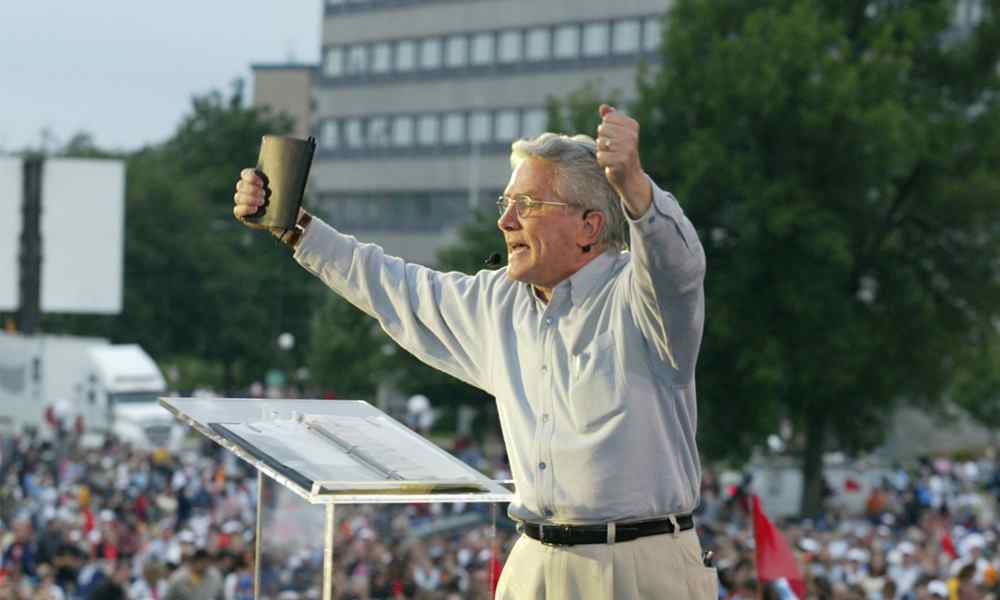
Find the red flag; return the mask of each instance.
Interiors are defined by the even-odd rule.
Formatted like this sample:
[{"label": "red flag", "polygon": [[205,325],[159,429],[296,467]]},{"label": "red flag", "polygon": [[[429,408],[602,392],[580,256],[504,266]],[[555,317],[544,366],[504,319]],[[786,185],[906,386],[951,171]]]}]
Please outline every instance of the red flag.
[{"label": "red flag", "polygon": [[800,598],[805,598],[806,589],[803,577],[798,567],[795,557],[781,532],[775,528],[761,509],[759,498],[755,493],[752,497],[752,516],[755,545],[755,554],[758,579],[763,583],[785,579],[793,592]]},{"label": "red flag", "polygon": [[940,542],[943,551],[949,556],[952,561],[958,558],[958,554],[955,546],[946,528],[942,530]]}]

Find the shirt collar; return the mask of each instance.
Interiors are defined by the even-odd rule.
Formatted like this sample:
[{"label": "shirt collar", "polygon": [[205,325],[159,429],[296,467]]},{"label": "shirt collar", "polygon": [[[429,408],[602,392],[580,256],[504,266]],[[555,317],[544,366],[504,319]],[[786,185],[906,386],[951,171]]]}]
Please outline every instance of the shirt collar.
[{"label": "shirt collar", "polygon": [[606,281],[608,272],[615,262],[615,253],[612,249],[597,256],[568,278],[572,303],[576,306],[580,305],[599,283]]},{"label": "shirt collar", "polygon": [[[570,299],[574,306],[578,306],[599,283],[607,279],[607,273],[615,263],[615,252],[610,250],[597,256],[555,287],[550,301],[563,294],[562,289],[568,286]],[[538,297],[533,287],[529,285],[529,289],[536,304],[544,307],[545,303]]]}]

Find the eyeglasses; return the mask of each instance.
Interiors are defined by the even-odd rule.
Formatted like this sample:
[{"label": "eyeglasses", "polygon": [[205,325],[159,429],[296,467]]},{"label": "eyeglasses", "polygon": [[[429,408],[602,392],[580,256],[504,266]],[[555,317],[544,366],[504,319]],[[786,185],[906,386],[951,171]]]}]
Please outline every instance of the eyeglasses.
[{"label": "eyeglasses", "polygon": [[519,218],[528,218],[539,215],[543,209],[545,205],[563,206],[570,207],[579,207],[578,204],[563,202],[537,200],[525,194],[521,194],[513,197],[503,196],[498,197],[497,206],[500,216],[505,215],[512,204],[515,208],[515,212]]}]

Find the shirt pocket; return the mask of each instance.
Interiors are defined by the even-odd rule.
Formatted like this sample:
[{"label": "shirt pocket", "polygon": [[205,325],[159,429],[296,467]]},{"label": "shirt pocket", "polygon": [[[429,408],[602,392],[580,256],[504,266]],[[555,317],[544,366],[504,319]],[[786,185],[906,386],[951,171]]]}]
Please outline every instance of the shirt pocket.
[{"label": "shirt pocket", "polygon": [[571,380],[569,390],[570,401],[569,412],[575,428],[578,432],[590,432],[599,428],[612,418],[624,411],[624,405],[618,384],[613,330],[608,330],[594,337],[591,343],[584,347],[571,358]]}]

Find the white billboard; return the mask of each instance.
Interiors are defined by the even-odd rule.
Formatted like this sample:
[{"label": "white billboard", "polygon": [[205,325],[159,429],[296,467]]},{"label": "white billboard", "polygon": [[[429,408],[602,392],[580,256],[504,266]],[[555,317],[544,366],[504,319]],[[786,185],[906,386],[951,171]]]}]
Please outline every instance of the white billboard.
[{"label": "white billboard", "polygon": [[41,232],[42,249],[41,310],[47,312],[90,313],[115,314],[122,311],[123,296],[125,165],[122,160],[53,158],[43,163]]},{"label": "white billboard", "polygon": [[19,307],[19,253],[22,224],[23,167],[21,159],[13,157],[0,157],[0,311],[12,312]]}]

